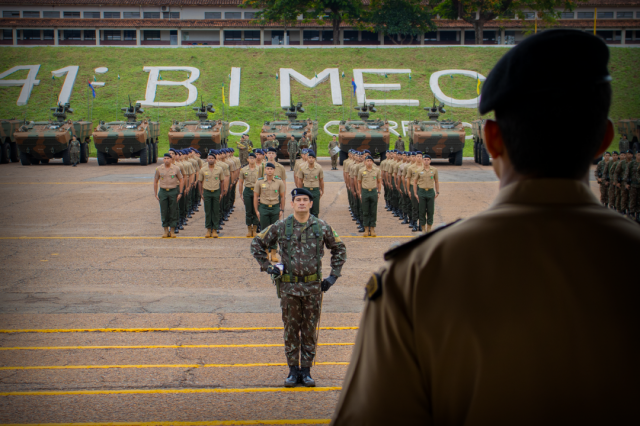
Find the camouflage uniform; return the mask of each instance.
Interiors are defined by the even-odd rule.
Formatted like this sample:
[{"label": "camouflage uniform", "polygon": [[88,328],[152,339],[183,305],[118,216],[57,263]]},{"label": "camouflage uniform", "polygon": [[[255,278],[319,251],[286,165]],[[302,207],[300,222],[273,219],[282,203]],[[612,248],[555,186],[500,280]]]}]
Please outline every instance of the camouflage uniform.
[{"label": "camouflage uniform", "polygon": [[596,179],[602,179],[599,183],[600,187],[600,200],[603,205],[606,205],[608,202],[608,187],[605,180],[605,170],[609,163],[603,159],[598,163],[594,173]]},{"label": "camouflage uniform", "polygon": [[628,191],[626,188],[626,183],[623,178],[626,172],[627,167],[631,164],[625,159],[621,159],[618,163],[616,167],[614,175],[615,179],[615,182],[620,184],[620,187],[616,187],[616,208],[619,212],[623,213],[627,210],[628,206]]},{"label": "camouflage uniform", "polygon": [[248,163],[248,153],[253,149],[253,145],[251,141],[248,139],[244,140],[242,139],[237,143],[237,147],[239,151],[239,157],[242,168],[243,167]]},{"label": "camouflage uniform", "polygon": [[623,177],[623,185],[629,185],[628,194],[628,204],[624,207],[628,209],[630,214],[634,214],[639,212],[638,193],[638,189],[640,186],[639,174],[640,172],[640,164],[637,160],[632,160],[628,165],[626,169],[625,173]]},{"label": "camouflage uniform", "polygon": [[339,146],[339,142],[331,140],[333,141],[330,141],[328,147],[329,153],[331,157],[331,165],[332,169],[337,169],[339,154],[335,154],[335,155],[331,154],[331,150]]},{"label": "camouflage uniform", "polygon": [[297,147],[297,142],[290,140],[288,142],[287,148],[289,156],[291,170],[295,169],[294,168],[294,165],[296,158],[298,150]]},{"label": "camouflage uniform", "polygon": [[[260,265],[262,271],[266,271],[269,263],[266,250],[277,242],[280,246],[280,252],[285,270],[280,288],[282,316],[284,327],[285,352],[289,366],[299,366],[299,359],[302,368],[312,366],[316,348],[315,331],[320,312],[321,288],[321,267],[325,244],[331,252],[331,275],[340,276],[342,267],[346,260],[346,247],[338,235],[326,222],[310,214],[308,223],[300,224],[292,215],[285,219],[277,221],[255,237],[251,244],[251,253]],[[289,241],[286,237],[287,220],[292,222],[292,232]],[[310,281],[304,283],[304,276]]]},{"label": "camouflage uniform", "polygon": [[72,164],[76,165],[75,164],[80,162],[80,150],[81,146],[80,142],[76,139],[72,139],[69,143],[70,160]]},{"label": "camouflage uniform", "polygon": [[396,140],[395,147],[395,149],[399,151],[405,151],[405,147],[404,142],[400,137]]},{"label": "camouflage uniform", "polygon": [[616,187],[617,180],[615,180],[615,170],[619,161],[615,161],[611,160],[609,166],[607,170],[607,175],[609,179],[608,202],[609,208],[616,209],[615,203],[616,199],[616,191],[617,185]]}]

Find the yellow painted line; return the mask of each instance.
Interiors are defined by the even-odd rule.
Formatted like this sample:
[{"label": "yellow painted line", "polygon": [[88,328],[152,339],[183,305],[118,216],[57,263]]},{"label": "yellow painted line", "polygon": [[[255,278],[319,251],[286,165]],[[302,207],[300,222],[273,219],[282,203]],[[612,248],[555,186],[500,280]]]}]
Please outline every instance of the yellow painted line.
[{"label": "yellow painted line", "polygon": [[311,424],[329,424],[331,419],[278,419],[276,420],[229,420],[221,421],[217,420],[207,421],[167,421],[145,422],[105,422],[83,423],[49,423],[27,424],[3,424],[3,426],[215,426],[270,425],[288,425]]},{"label": "yellow painted line", "polygon": [[[237,367],[241,368],[260,367],[274,367],[287,366],[287,363],[252,363],[250,364],[169,364],[147,365],[85,365],[63,366],[16,366],[0,367],[0,370],[53,370],[76,369],[135,369],[158,368],[233,368]],[[348,362],[316,362],[315,365],[348,365]]]},{"label": "yellow painted line", "polygon": [[[163,237],[141,236],[130,237],[124,236],[117,237],[83,236],[62,236],[48,237],[44,236],[32,237],[23,236],[19,237],[0,237],[0,240],[140,240],[144,239],[153,240],[165,239]],[[373,237],[355,236],[343,235],[339,238],[367,238],[374,240],[377,238],[413,238],[417,235],[393,236],[381,236]],[[205,239],[205,237],[195,236],[191,237],[177,237],[174,239],[166,239],[168,241],[179,239]],[[246,237],[236,236],[231,236],[227,237],[218,237],[218,239],[250,239]]]},{"label": "yellow painted line", "polygon": [[[230,345],[134,345],[112,346],[65,346],[43,347],[0,347],[0,351],[19,350],[77,350],[100,349],[153,349],[200,348],[245,348],[268,347],[283,347],[285,344],[242,344],[234,345],[228,344]],[[353,346],[355,343],[319,343],[318,346]]]},{"label": "yellow painted line", "polygon": [[[284,330],[284,327],[196,327],[191,328],[187,327],[181,327],[179,328],[94,328],[72,329],[17,329],[13,330],[9,329],[1,329],[0,333],[70,333],[93,332],[170,332],[193,331],[248,331],[271,330]],[[360,327],[321,327],[322,330],[356,330]]]},{"label": "yellow painted line", "polygon": [[120,390],[96,390],[74,391],[28,391],[0,392],[0,396],[45,396],[68,395],[103,395],[132,394],[186,394],[209,393],[266,393],[289,392],[325,392],[338,391],[342,389],[341,387],[296,387],[292,388],[223,388],[201,389],[142,389]]}]

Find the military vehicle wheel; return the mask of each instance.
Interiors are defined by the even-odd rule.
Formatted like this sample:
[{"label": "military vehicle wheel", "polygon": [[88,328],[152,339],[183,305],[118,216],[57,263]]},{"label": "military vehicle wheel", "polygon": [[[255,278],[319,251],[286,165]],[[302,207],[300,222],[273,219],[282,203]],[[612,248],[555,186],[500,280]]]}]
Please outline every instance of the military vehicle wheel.
[{"label": "military vehicle wheel", "polygon": [[25,166],[31,165],[31,161],[29,156],[26,153],[20,152],[20,160],[22,165]]},{"label": "military vehicle wheel", "polygon": [[8,143],[2,143],[1,148],[0,159],[0,163],[4,164],[9,162],[10,161],[11,151],[10,144]]},{"label": "military vehicle wheel", "polygon": [[459,166],[463,165],[462,164],[463,158],[463,154],[462,150],[457,152],[456,153],[454,159],[454,165]]},{"label": "military vehicle wheel", "polygon": [[43,159],[39,161],[41,162],[40,163],[44,164],[48,164],[50,160],[48,159]]},{"label": "military vehicle wheel", "polygon": [[62,158],[64,166],[65,165],[71,165],[70,151],[71,150],[67,149],[63,152]]},{"label": "military vehicle wheel", "polygon": [[487,166],[491,164],[491,162],[489,154],[484,145],[485,144],[481,144],[480,146],[481,158],[481,163],[483,166]]},{"label": "military vehicle wheel", "polygon": [[81,144],[80,157],[80,163],[87,163],[88,161],[89,152],[88,151],[88,142],[87,144],[86,142]]},{"label": "military vehicle wheel", "polygon": [[452,164],[454,163],[454,157],[449,157],[448,160],[449,163]]},{"label": "military vehicle wheel", "polygon": [[10,143],[11,155],[10,153],[11,162],[16,162],[20,161],[19,156],[19,151],[15,142],[11,142],[13,143]]},{"label": "military vehicle wheel", "polygon": [[140,156],[140,165],[144,166],[148,165],[149,157],[148,148],[146,144],[145,147],[141,150],[139,154]]},{"label": "military vehicle wheel", "polygon": [[479,162],[478,157],[478,143],[476,139],[474,137],[473,153],[474,151],[474,162],[477,163]]},{"label": "military vehicle wheel", "polygon": [[41,162],[40,161],[39,159],[31,158],[30,157],[31,164],[33,165],[37,165]]},{"label": "military vehicle wheel", "polygon": [[342,167],[344,160],[345,162],[348,158],[348,153],[344,152],[345,151],[340,150],[339,155],[339,163]]},{"label": "military vehicle wheel", "polygon": [[101,166],[107,165],[108,163],[105,153],[101,152],[102,151],[97,151],[97,157],[98,165]]},{"label": "military vehicle wheel", "polygon": [[158,144],[157,142],[153,144],[154,148],[154,154],[152,163],[156,164],[158,160]]},{"label": "military vehicle wheel", "polygon": [[118,159],[117,158],[113,159],[115,158],[107,158],[107,164],[116,164],[118,163]]}]

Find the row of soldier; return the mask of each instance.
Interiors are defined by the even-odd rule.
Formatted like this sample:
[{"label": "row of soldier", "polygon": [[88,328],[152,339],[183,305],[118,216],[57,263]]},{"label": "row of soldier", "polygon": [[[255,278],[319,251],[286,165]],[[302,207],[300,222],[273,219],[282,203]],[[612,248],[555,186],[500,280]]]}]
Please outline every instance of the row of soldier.
[{"label": "row of soldier", "polygon": [[612,153],[606,152],[603,159],[599,162],[595,170],[595,176],[600,187],[600,201],[606,206],[621,213],[633,219],[640,223],[640,199],[637,194],[640,190],[640,152],[634,153],[628,150],[621,153],[614,151]]}]

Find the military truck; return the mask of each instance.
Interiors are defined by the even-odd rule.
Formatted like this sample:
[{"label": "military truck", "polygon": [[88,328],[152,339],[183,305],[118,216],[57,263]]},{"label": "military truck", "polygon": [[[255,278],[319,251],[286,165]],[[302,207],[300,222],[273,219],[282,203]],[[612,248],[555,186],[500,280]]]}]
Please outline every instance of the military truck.
[{"label": "military truck", "polygon": [[483,129],[485,121],[484,119],[480,119],[472,121],[472,132],[474,144],[474,161],[482,165],[486,166],[491,164],[490,156],[488,152],[484,143],[483,134]]},{"label": "military truck", "polygon": [[625,151],[630,149],[636,153],[640,148],[640,119],[622,119],[617,122],[618,128],[618,132],[621,137],[625,134],[628,141],[628,146],[622,146],[622,143],[619,147],[619,151]]},{"label": "military truck", "polygon": [[138,120],[137,115],[145,113],[139,102],[134,105],[130,102],[128,107],[122,108],[127,121],[100,122],[93,132],[93,138],[97,153],[97,159],[100,166],[117,163],[119,159],[139,158],[141,165],[145,166],[151,163],[156,163],[158,155],[159,123],[146,119]]},{"label": "military truck", "polygon": [[88,145],[91,133],[92,121],[77,121],[67,120],[67,115],[74,112],[69,103],[65,103],[51,109],[56,121],[43,121],[39,122],[25,121],[14,135],[19,152],[21,164],[26,165],[48,163],[51,158],[62,158],[64,165],[70,165],[71,161],[69,149],[69,143],[74,135],[81,143],[81,162],[88,162]]},{"label": "military truck", "polygon": [[196,121],[174,122],[168,134],[170,146],[171,148],[180,149],[191,147],[200,151],[202,159],[206,159],[210,149],[218,149],[228,147],[229,129],[229,122],[220,120],[208,120],[208,114],[216,112],[211,103],[206,105],[202,102],[200,107],[192,107],[200,121]]},{"label": "military truck", "polygon": [[284,107],[285,113],[287,120],[271,121],[266,121],[262,128],[260,136],[261,145],[263,145],[267,139],[268,135],[275,134],[278,142],[277,155],[277,159],[289,159],[288,142],[293,135],[297,142],[302,138],[304,132],[307,132],[308,148],[312,149],[317,153],[318,122],[309,118],[305,120],[297,120],[298,113],[304,113],[303,104],[300,102],[294,105],[292,101],[289,107]]},{"label": "military truck", "polygon": [[433,107],[426,107],[424,108],[428,113],[429,120],[425,121],[415,120],[409,123],[408,130],[410,151],[420,151],[431,156],[432,158],[445,158],[451,163],[459,166],[462,165],[463,151],[465,143],[465,132],[461,122],[457,121],[446,120],[438,121],[440,114],[446,112],[444,108],[444,103],[440,103],[437,107],[434,100]]},{"label": "military truck", "polygon": [[17,162],[19,161],[19,154],[16,142],[14,136],[14,134],[24,122],[22,120],[10,119],[8,120],[0,120],[0,163]]},{"label": "military truck", "polygon": [[380,158],[380,162],[386,159],[386,151],[389,150],[390,138],[390,128],[388,122],[377,118],[373,119],[369,119],[370,113],[377,112],[374,102],[368,103],[364,102],[362,106],[354,107],[358,112],[359,120],[346,120],[340,121],[339,126],[338,140],[340,149],[340,166],[348,157],[348,150],[353,149],[360,151],[367,149],[374,158]]}]

